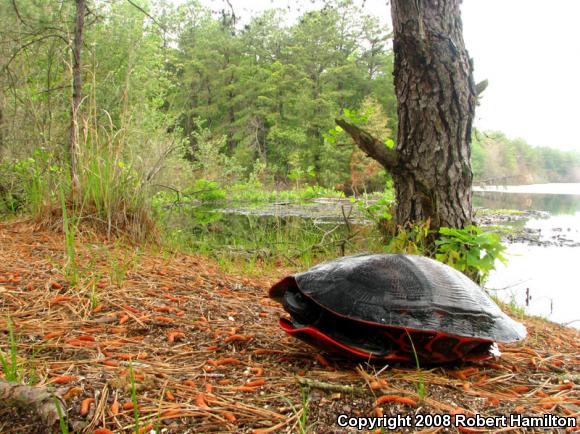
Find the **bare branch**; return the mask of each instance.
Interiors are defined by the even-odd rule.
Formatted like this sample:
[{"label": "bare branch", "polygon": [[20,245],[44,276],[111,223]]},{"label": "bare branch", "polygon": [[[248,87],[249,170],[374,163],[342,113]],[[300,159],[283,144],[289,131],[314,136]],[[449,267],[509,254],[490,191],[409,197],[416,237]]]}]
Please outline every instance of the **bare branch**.
[{"label": "bare branch", "polygon": [[21,23],[22,24],[26,26],[27,25],[23,18],[22,17],[18,9],[16,2],[16,0],[11,0],[12,5],[16,15],[18,19]]},{"label": "bare branch", "polygon": [[232,14],[232,18],[234,26],[235,26],[236,22],[236,15],[233,7],[230,1],[228,0],[226,0],[226,2],[228,5],[230,9]]},{"label": "bare branch", "polygon": [[160,28],[165,32],[167,32],[166,28],[161,24],[151,15],[148,12],[138,5],[131,0],[127,0],[130,4],[141,12],[150,19]]},{"label": "bare branch", "polygon": [[7,70],[12,62],[17,56],[20,52],[26,49],[32,45],[43,40],[50,38],[58,38],[64,41],[68,46],[69,42],[63,36],[56,34],[49,34],[30,41],[16,49],[6,64],[2,68],[3,70]]},{"label": "bare branch", "polygon": [[336,124],[340,126],[345,131],[350,135],[360,149],[364,151],[368,156],[376,160],[388,170],[392,172],[400,171],[399,164],[399,156],[397,152],[389,148],[381,141],[372,136],[371,134],[355,125],[350,123],[343,119],[335,119]]},{"label": "bare branch", "polygon": [[164,163],[167,158],[177,147],[172,140],[172,143],[163,151],[145,177],[142,183],[142,186],[152,180],[162,168]]}]

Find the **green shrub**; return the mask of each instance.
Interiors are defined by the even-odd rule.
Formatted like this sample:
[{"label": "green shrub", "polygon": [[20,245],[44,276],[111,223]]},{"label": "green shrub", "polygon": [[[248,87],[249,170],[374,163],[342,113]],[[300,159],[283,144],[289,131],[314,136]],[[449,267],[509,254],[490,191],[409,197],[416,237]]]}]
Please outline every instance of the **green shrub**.
[{"label": "green shrub", "polygon": [[38,213],[44,205],[56,199],[55,188],[58,179],[63,173],[62,167],[56,163],[54,155],[43,148],[37,148],[29,158],[7,161],[0,164],[0,212],[16,213],[21,211],[30,212],[34,215]]},{"label": "green shrub", "polygon": [[375,222],[384,239],[386,252],[393,253],[416,254],[432,257],[462,272],[479,284],[483,284],[487,279],[491,271],[495,269],[496,259],[506,263],[506,258],[502,255],[506,248],[502,245],[500,236],[495,233],[484,232],[477,227],[472,225],[462,229],[443,227],[439,229],[438,234],[430,228],[429,222],[402,227],[396,226],[392,220],[391,207],[393,202],[386,198],[382,198],[370,204],[360,199],[356,202],[360,210],[366,217]]},{"label": "green shrub", "polygon": [[451,266],[456,269],[464,273],[469,277],[481,284],[485,282],[488,277],[490,272],[495,269],[495,263],[496,259],[506,263],[506,258],[502,255],[506,248],[502,245],[500,237],[496,234],[484,232],[476,226],[471,225],[461,229],[457,229],[445,227],[440,228],[439,232],[440,236],[436,242],[437,248],[436,259]]},{"label": "green shrub", "polygon": [[[430,228],[430,222],[425,222],[421,224],[410,225],[406,227],[398,226],[392,236],[388,240],[386,251],[390,253],[399,253],[432,256],[432,236],[433,232]],[[388,232],[392,225],[387,223],[381,230]]]},{"label": "green shrub", "polygon": [[356,203],[357,208],[362,215],[377,224],[382,225],[384,222],[393,220],[392,219],[393,198],[386,196],[384,196],[370,203],[366,198],[362,198],[356,199],[352,198],[350,202]]},{"label": "green shrub", "polygon": [[204,179],[198,179],[191,188],[184,190],[183,195],[205,202],[225,200],[226,196],[225,190],[220,187],[219,183],[215,181],[211,181]]}]

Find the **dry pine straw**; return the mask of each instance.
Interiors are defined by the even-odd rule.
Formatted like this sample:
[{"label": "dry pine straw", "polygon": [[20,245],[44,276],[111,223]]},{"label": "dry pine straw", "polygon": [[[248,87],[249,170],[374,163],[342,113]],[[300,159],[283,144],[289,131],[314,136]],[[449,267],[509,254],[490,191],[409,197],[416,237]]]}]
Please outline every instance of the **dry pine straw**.
[{"label": "dry pine straw", "polygon": [[[62,275],[65,261],[63,235],[42,231],[28,222],[0,225],[0,328],[5,331],[7,317],[11,318],[18,341],[18,359],[25,377],[35,374],[39,385],[51,385],[66,400],[69,424],[76,432],[131,432],[134,426],[129,365],[133,367],[142,432],[157,426],[168,432],[299,432],[299,418],[304,409],[301,389],[308,392],[308,433],[348,432],[334,424],[338,413],[356,415],[391,415],[414,412],[501,415],[516,412],[531,415],[552,414],[578,417],[579,332],[538,319],[525,319],[530,336],[523,344],[504,346],[501,360],[443,368],[416,369],[411,366],[379,366],[328,359],[302,343],[286,336],[276,325],[282,310],[265,295],[271,281],[224,275],[209,259],[183,254],[164,255],[147,248],[144,254],[133,248],[87,237],[76,246],[80,283],[73,289]],[[0,412],[0,432],[34,430],[34,420],[22,419],[16,429],[12,412]],[[6,354],[9,346],[7,332],[0,335],[1,351]],[[415,391],[422,381],[426,387],[426,396],[422,401]],[[93,290],[98,304],[92,309],[90,297]]]}]

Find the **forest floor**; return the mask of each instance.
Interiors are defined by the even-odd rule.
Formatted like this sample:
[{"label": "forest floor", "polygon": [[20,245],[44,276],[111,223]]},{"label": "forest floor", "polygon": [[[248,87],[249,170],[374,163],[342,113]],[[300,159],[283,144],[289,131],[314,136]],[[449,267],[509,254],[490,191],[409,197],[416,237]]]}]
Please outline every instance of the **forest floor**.
[{"label": "forest floor", "polygon": [[[521,344],[500,346],[503,356],[497,360],[444,367],[417,369],[412,366],[384,366],[331,359],[283,333],[276,323],[284,311],[267,297],[268,286],[291,270],[280,270],[277,276],[246,277],[223,274],[211,259],[106,241],[94,236],[79,236],[75,249],[79,283],[74,287],[64,275],[66,256],[64,235],[43,229],[29,221],[0,224],[0,331],[0,351],[11,359],[7,322],[12,322],[16,346],[17,373],[24,381],[53,390],[65,402],[70,431],[87,433],[132,432],[137,421],[141,432],[192,433],[224,432],[281,433],[331,433],[358,432],[353,428],[340,428],[337,423],[338,414],[354,416],[434,414],[508,416],[508,426],[488,430],[456,427],[397,427],[395,432],[524,432],[509,425],[509,414],[566,416],[578,419],[580,408],[580,332],[536,318],[520,318],[528,328],[529,337]],[[34,409],[18,409],[0,403],[0,433],[58,432],[60,428],[42,426]]]}]

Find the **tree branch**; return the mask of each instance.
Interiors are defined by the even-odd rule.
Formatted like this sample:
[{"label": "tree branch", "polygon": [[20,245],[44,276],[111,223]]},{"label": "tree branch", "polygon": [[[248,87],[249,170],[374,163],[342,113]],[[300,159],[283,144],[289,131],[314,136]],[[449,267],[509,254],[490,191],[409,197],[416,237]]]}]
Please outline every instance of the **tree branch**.
[{"label": "tree branch", "polygon": [[228,5],[230,9],[232,14],[232,18],[234,26],[235,26],[236,22],[236,15],[233,7],[230,1],[228,0],[226,0],[226,2]]},{"label": "tree branch", "polygon": [[329,392],[335,392],[348,393],[360,395],[368,395],[369,391],[362,387],[360,387],[338,384],[322,382],[317,380],[303,377],[296,377],[296,381],[301,385],[322,390]]},{"label": "tree branch", "polygon": [[150,19],[160,28],[165,32],[167,32],[167,29],[154,17],[150,14],[144,9],[135,3],[131,0],[127,0],[131,5],[142,13]]},{"label": "tree branch", "polygon": [[23,19],[19,11],[15,0],[12,0],[11,2],[14,10],[17,17],[21,23],[22,24],[26,26],[27,25],[25,21]]},{"label": "tree branch", "polygon": [[368,156],[376,160],[390,172],[395,172],[400,170],[399,165],[399,156],[397,152],[391,149],[387,148],[385,144],[371,135],[371,134],[355,125],[350,123],[343,119],[335,119],[336,124],[338,125],[346,132],[350,135],[360,149],[364,151]]},{"label": "tree branch", "polygon": [[61,39],[68,45],[68,41],[62,36],[57,34],[48,34],[50,35],[45,35],[33,40],[28,42],[16,49],[6,64],[1,68],[7,71],[11,63],[17,56],[20,52],[26,49],[35,43],[40,42],[46,39],[53,37]]}]

